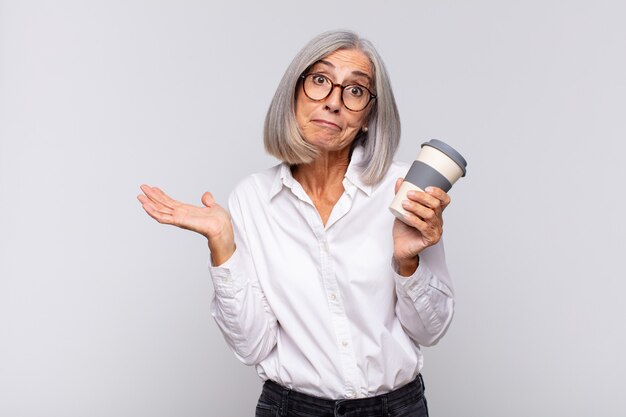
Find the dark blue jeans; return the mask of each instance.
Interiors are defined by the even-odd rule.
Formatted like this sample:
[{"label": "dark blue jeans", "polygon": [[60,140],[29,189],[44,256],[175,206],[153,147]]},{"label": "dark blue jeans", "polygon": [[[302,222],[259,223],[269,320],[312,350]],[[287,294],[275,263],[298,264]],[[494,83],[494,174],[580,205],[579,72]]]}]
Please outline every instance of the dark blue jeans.
[{"label": "dark blue jeans", "polygon": [[420,374],[414,381],[389,393],[367,398],[348,400],[330,400],[307,395],[281,386],[269,380],[265,382],[263,389],[256,408],[256,417],[406,417],[428,417],[427,403],[424,394],[424,385]]}]

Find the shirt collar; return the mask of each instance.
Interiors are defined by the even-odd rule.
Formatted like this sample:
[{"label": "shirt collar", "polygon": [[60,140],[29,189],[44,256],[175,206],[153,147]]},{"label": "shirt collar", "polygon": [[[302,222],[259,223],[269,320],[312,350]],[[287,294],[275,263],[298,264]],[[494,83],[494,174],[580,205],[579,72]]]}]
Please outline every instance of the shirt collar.
[{"label": "shirt collar", "polygon": [[[364,169],[364,168],[361,164],[364,157],[364,150],[362,146],[356,146],[352,153],[351,159],[348,168],[344,177],[344,181],[347,180],[368,196],[370,196],[373,190],[373,186],[365,184],[361,179],[361,175]],[[296,181],[292,175],[290,167],[287,163],[284,162],[279,165],[274,181],[270,189],[269,198],[272,199],[281,191],[284,186],[291,188]]]},{"label": "shirt collar", "polygon": [[295,180],[292,175],[289,165],[284,162],[279,165],[272,185],[270,189],[269,198],[271,200],[282,190],[283,186],[291,187]]},{"label": "shirt collar", "polygon": [[373,190],[373,186],[365,184],[362,180],[362,174],[365,169],[363,162],[365,155],[365,151],[363,146],[356,146],[352,154],[351,160],[344,178],[350,182],[363,192],[369,197]]}]

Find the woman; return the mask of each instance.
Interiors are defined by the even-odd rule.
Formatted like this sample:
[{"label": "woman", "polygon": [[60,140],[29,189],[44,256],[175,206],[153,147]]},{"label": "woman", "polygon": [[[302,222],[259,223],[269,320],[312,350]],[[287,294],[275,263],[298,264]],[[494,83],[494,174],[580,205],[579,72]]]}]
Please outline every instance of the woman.
[{"label": "woman", "polygon": [[229,212],[217,204],[210,193],[202,195],[203,208],[174,201],[157,188],[142,186],[144,194],[138,197],[147,213],[160,222],[195,231],[207,237],[211,256],[211,273],[215,289],[210,310],[230,347],[241,361],[255,367],[265,382],[255,415],[349,416],[427,416],[427,409],[420,372],[423,363],[420,347],[435,344],[447,330],[453,314],[453,293],[441,242],[443,209],[451,202],[447,194],[437,187],[409,195],[403,206],[409,213],[402,223],[386,210],[409,167],[391,161],[399,142],[400,122],[385,67],[371,43],[350,32],[335,31],[321,34],[304,47],[288,67],[267,113],[264,136],[267,151],[285,162],[244,179],[229,197]]}]

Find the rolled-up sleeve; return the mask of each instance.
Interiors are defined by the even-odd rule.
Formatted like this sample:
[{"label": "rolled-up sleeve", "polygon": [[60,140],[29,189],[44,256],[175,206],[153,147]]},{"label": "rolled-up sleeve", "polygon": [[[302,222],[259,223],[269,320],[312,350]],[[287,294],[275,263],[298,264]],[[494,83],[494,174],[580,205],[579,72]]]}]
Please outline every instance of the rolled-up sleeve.
[{"label": "rolled-up sleeve", "polygon": [[209,269],[214,287],[214,291],[211,301],[211,314],[218,325],[226,341],[239,360],[248,365],[258,364],[269,354],[276,344],[278,328],[277,320],[270,308],[257,278],[253,260],[250,255],[246,238],[244,221],[236,196],[231,195],[229,202],[229,207],[235,232],[236,249],[230,259],[218,266],[212,266],[209,259]]},{"label": "rolled-up sleeve", "polygon": [[396,305],[396,313],[406,333],[418,344],[424,346],[430,346],[436,344],[446,332],[451,322],[454,311],[454,295],[451,280],[445,262],[445,255],[442,240],[435,245],[424,250],[420,255],[420,261],[417,270],[409,277],[404,277],[398,274],[398,267],[392,259],[392,265],[396,287],[397,300]]}]

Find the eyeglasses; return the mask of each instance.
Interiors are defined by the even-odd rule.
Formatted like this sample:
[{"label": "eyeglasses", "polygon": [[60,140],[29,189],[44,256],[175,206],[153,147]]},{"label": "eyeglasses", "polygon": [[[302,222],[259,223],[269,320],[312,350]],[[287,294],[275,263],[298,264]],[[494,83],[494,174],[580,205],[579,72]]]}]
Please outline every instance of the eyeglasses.
[{"label": "eyeglasses", "polygon": [[316,73],[302,75],[304,93],[310,99],[316,101],[320,101],[325,99],[330,96],[335,87],[341,87],[341,97],[344,107],[351,111],[358,112],[365,109],[372,99],[377,99],[376,95],[372,94],[370,90],[363,86],[358,84],[343,85],[334,83],[324,75]]}]

